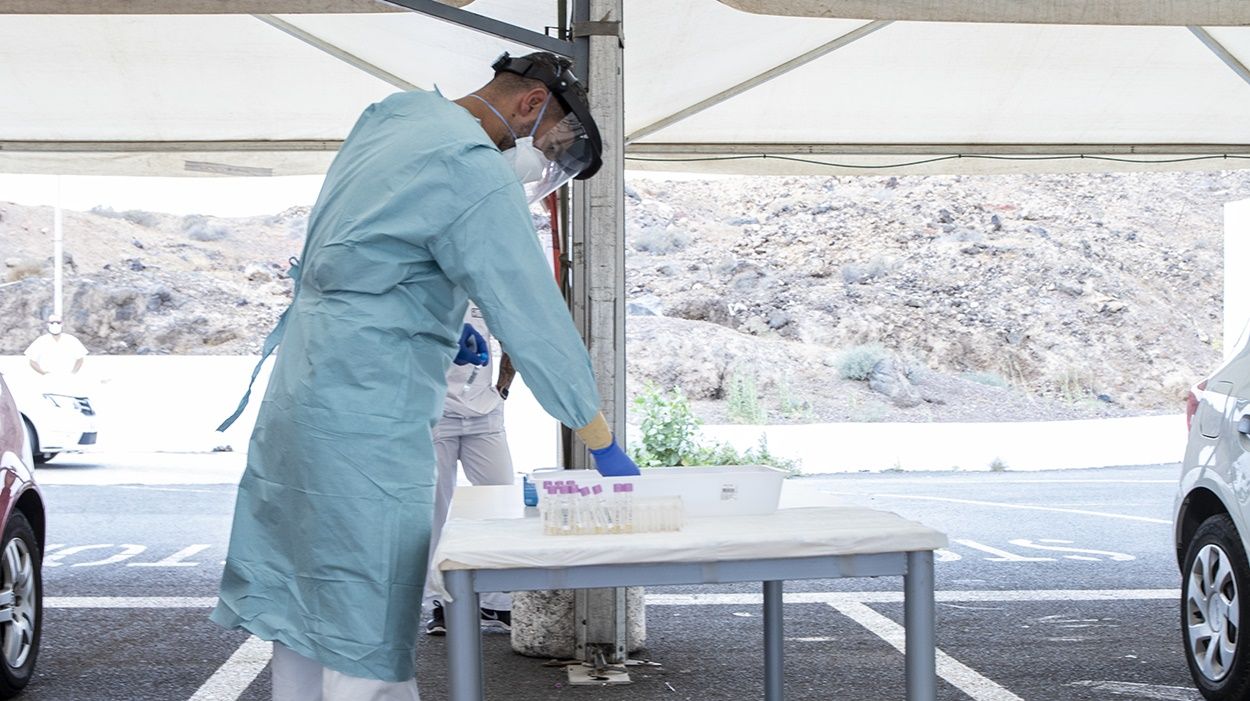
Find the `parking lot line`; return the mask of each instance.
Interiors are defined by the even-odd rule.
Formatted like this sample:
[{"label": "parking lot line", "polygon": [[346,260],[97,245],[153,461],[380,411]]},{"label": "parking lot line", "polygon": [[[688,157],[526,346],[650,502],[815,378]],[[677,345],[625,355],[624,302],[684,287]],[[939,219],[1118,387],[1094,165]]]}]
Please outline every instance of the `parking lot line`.
[{"label": "parking lot line", "polygon": [[[1112,589],[1108,590],[942,590],[935,593],[937,603],[1070,601],[1167,600],[1180,599],[1179,589]],[[197,608],[210,608],[216,605],[217,597],[49,597],[44,599],[43,606],[50,609]],[[903,593],[896,591],[869,591],[865,592],[789,592],[784,594],[784,602],[793,604],[903,603]],[[750,593],[716,594],[653,594],[646,595],[646,604],[656,606],[744,605],[762,604],[762,594]]]},{"label": "parking lot line", "polygon": [[196,692],[188,701],[236,701],[246,690],[268,664],[272,653],[272,643],[250,636],[234,653]]},{"label": "parking lot line", "polygon": [[[1055,507],[1039,505],[1021,504],[972,500],[943,497],[897,494],[874,493],[872,497],[944,502],[1004,508],[1078,514],[1167,525],[1171,525],[1172,520],[1088,510]],[[866,495],[843,492],[828,492],[831,494],[864,496]]]},{"label": "parking lot line", "polygon": [[[822,604],[830,606],[879,637],[899,651],[905,650],[905,628],[888,617],[869,608],[869,604],[898,604],[903,602],[903,593],[898,591],[791,592],[784,595],[785,602],[792,604]],[[996,602],[1097,601],[1177,600],[1181,593],[1176,589],[1057,590],[945,590],[934,593],[938,603]],[[271,656],[272,645],[251,635],[188,701],[236,701],[264,670]],[[208,609],[216,604],[216,597],[48,597],[43,601],[46,609],[123,609],[127,608]],[[976,701],[1022,701],[1015,694],[938,649],[936,663],[939,676]],[[645,603],[656,606],[762,605],[762,594],[736,593],[732,594],[648,594]]]},{"label": "parking lot line", "polygon": [[1134,682],[1102,681],[1078,681],[1066,685],[1071,686],[1084,687],[1111,695],[1132,697],[1138,701],[1203,701],[1201,694],[1192,688],[1146,684]]},{"label": "parking lot line", "polygon": [[[935,598],[938,603],[999,602],[1089,601],[1176,600],[1180,597],[1179,589],[1115,589],[1111,590],[944,590],[935,592]],[[836,605],[855,603],[903,603],[903,593],[898,591],[874,591],[870,592],[788,592],[783,595],[784,602],[794,604],[817,603]],[[645,604],[657,606],[743,605],[762,605],[762,594],[748,593],[729,594],[647,594]]]},{"label": "parking lot line", "polygon": [[[1020,697],[938,649],[936,653],[936,669],[938,676],[965,693],[975,701],[1024,701]],[[845,602],[829,605],[882,639],[901,653],[905,653],[905,627],[861,603]]]},{"label": "parking lot line", "polygon": [[43,600],[43,608],[70,609],[107,609],[130,608],[210,608],[216,605],[217,597],[48,597]]}]

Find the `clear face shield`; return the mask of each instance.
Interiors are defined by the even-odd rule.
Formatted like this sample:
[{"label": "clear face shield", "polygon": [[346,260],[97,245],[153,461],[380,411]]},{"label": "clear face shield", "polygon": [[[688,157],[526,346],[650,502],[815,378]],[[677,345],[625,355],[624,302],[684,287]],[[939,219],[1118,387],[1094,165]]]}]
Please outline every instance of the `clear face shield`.
[{"label": "clear face shield", "polygon": [[539,180],[525,184],[527,199],[532,205],[588,169],[597,158],[590,137],[580,120],[575,114],[570,113],[549,130],[535,139],[534,146],[542,152],[547,161]]}]

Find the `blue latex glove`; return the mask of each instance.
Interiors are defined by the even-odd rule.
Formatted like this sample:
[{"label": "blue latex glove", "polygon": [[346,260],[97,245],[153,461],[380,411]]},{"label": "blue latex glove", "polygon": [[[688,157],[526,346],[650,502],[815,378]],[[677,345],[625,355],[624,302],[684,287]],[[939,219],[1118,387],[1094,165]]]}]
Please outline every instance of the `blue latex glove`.
[{"label": "blue latex glove", "polygon": [[639,469],[632,459],[620,448],[614,437],[610,445],[604,448],[590,451],[594,457],[597,470],[602,476],[632,476],[641,474]]},{"label": "blue latex glove", "polygon": [[457,365],[473,364],[479,366],[486,366],[489,361],[489,352],[487,343],[482,335],[470,324],[465,323],[459,341],[459,350],[453,361]]}]

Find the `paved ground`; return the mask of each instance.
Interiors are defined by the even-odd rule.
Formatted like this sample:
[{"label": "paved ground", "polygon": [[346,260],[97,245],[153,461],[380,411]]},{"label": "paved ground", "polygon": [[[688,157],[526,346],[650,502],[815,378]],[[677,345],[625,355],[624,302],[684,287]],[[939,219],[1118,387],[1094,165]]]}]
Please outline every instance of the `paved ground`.
[{"label": "paved ground", "polygon": [[[887,509],[945,530],[953,540],[937,564],[940,699],[990,701],[1196,700],[1181,653],[1176,592],[1179,578],[1168,536],[1177,465],[1063,472],[852,475],[801,479],[787,487],[829,493],[845,503]],[[50,508],[49,550],[45,562],[46,608],[43,649],[36,679],[23,698],[60,701],[145,700],[267,700],[267,649],[238,633],[221,631],[205,621],[219,573],[235,490],[229,485],[199,484],[191,471],[180,485],[177,474],[196,462],[169,456],[168,484],[77,484],[87,472],[108,483],[110,474],[68,461],[40,469]],[[745,699],[762,697],[760,596],[755,586],[649,588],[647,657],[664,666],[636,671],[630,687],[570,688],[559,670],[511,653],[506,635],[487,635],[485,642],[488,699]],[[902,618],[900,578],[789,583],[786,611],[787,699],[903,699],[903,656],[894,647]],[[423,699],[445,699],[443,639],[423,639],[418,647]]]}]

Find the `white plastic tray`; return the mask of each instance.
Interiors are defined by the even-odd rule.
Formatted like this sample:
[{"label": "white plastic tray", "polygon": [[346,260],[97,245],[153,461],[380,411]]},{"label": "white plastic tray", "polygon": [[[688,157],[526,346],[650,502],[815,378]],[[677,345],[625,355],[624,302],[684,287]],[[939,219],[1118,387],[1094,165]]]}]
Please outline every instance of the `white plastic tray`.
[{"label": "white plastic tray", "polygon": [[685,516],[709,516],[771,514],[777,510],[783,480],[786,473],[779,469],[758,465],[741,466],[718,466],[643,468],[640,477],[603,477],[593,470],[565,470],[557,468],[535,469],[530,476],[537,489],[540,501],[545,495],[544,480],[573,480],[580,486],[604,485],[604,492],[611,493],[613,484],[630,483],[634,485],[633,494],[640,498],[678,495],[682,497]]}]

